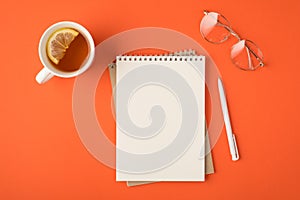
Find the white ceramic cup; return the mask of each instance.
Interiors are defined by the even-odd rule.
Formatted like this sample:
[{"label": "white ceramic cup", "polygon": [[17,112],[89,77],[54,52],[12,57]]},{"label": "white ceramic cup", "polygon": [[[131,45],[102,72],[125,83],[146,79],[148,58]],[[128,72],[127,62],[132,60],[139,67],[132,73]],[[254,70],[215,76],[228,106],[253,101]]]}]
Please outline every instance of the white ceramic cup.
[{"label": "white ceramic cup", "polygon": [[[43,84],[49,80],[54,76],[56,76],[64,78],[69,78],[77,76],[83,73],[84,72],[91,66],[95,56],[95,47],[93,39],[91,35],[86,28],[85,28],[81,25],[77,23],[69,21],[63,21],[54,24],[47,29],[43,34],[40,40],[39,45],[38,52],[39,50],[39,56],[40,60],[44,67],[36,76],[36,80],[39,84]],[[61,28],[72,28],[80,32],[80,33],[85,38],[88,45],[88,49],[89,49],[87,58],[85,60],[82,65],[78,70],[70,72],[62,71],[58,69],[56,69],[48,58],[47,55],[46,48],[47,42],[52,33]]]}]

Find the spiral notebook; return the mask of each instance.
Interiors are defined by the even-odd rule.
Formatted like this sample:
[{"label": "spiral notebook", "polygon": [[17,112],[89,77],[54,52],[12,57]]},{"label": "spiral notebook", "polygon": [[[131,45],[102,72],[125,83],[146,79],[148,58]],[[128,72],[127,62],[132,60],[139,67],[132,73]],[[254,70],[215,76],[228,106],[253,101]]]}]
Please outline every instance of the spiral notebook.
[{"label": "spiral notebook", "polygon": [[[117,152],[116,159],[117,171],[116,173],[117,181],[204,181],[205,167],[205,157],[200,155],[200,148],[204,146],[205,136],[204,111],[205,63],[203,56],[122,56],[117,58],[117,64],[116,83],[118,84],[116,92],[116,118],[119,123],[116,129],[117,141],[117,148],[122,150]],[[159,134],[151,135],[152,131],[145,131],[153,129],[152,124],[164,125],[162,130],[159,130]],[[165,114],[166,120],[164,124],[160,124],[161,114]],[[152,110],[150,110],[157,105],[165,107],[166,114],[158,107]],[[131,97],[129,91],[136,88],[136,94]],[[139,127],[130,123],[129,118],[137,123]],[[180,97],[174,98],[174,93]],[[128,127],[131,131],[125,132]],[[148,116],[144,113],[151,113]],[[129,102],[127,106],[125,102]]]},{"label": "spiral notebook", "polygon": [[[206,128],[205,152],[205,173],[206,175],[215,173],[214,172],[214,168],[209,139],[209,136]],[[109,65],[109,72],[110,76],[111,86],[113,90],[114,91],[116,83],[116,63],[114,62],[110,64]],[[181,50],[183,51],[172,52],[167,54],[167,55],[172,56],[176,55],[179,56],[193,56],[197,55],[195,50]],[[132,186],[137,186],[147,184],[154,183],[156,182],[150,181],[127,181],[127,186],[131,187]],[[113,92],[114,98],[115,100],[115,96]]]}]

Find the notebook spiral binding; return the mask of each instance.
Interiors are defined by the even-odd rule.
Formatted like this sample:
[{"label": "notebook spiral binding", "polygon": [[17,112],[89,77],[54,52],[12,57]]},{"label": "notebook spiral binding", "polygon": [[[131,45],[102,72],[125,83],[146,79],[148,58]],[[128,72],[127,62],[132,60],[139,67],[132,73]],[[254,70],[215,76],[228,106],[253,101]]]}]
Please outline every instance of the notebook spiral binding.
[{"label": "notebook spiral binding", "polygon": [[[124,56],[121,58],[121,56],[118,56],[118,60],[119,59],[123,59],[123,61],[127,61],[128,58],[128,61],[143,61],[141,60],[148,61],[146,60],[152,61],[152,59],[155,61],[188,61],[188,59],[192,62],[193,58],[188,58],[186,57],[189,56],[197,56],[197,55],[196,51],[192,49],[187,49],[189,50],[184,50],[168,53],[164,54],[150,55],[137,55],[131,54],[133,55],[128,55]],[[116,62],[115,62],[108,64],[108,67],[113,68],[117,67],[116,66]],[[155,56],[160,56],[156,58]],[[202,60],[202,58],[199,59]],[[196,57],[195,59],[197,59]]]}]

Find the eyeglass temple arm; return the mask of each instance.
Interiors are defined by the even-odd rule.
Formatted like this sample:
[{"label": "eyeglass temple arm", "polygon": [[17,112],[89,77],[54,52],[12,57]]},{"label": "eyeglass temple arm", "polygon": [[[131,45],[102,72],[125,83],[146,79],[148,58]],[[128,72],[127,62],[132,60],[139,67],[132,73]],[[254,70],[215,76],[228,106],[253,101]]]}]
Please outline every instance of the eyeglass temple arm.
[{"label": "eyeglass temple arm", "polygon": [[[217,19],[218,24],[223,27],[228,31],[230,32],[230,34],[237,38],[240,42],[241,38],[232,28],[231,28],[225,24],[224,24]],[[261,59],[255,52],[251,50],[247,44],[245,44],[245,45],[250,52],[254,55],[256,59],[260,62],[260,66],[264,66],[264,64]],[[207,15],[208,15],[209,11],[205,10],[204,9],[204,14]],[[226,19],[224,16],[223,17]]]},{"label": "eyeglass temple arm", "polygon": [[264,65],[264,64],[261,58],[250,48],[249,47],[246,43],[245,45],[247,48],[255,57],[259,62],[259,64],[262,68]]}]

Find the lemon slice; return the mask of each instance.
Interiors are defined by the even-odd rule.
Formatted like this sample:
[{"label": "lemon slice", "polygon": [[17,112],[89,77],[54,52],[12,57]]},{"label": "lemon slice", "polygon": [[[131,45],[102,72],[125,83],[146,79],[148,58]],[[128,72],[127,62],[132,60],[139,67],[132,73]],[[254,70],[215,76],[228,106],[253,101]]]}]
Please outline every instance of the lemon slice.
[{"label": "lemon slice", "polygon": [[64,56],[67,50],[74,39],[78,36],[79,32],[75,31],[74,29],[68,28],[64,28],[56,31],[52,34],[48,40],[47,45],[47,55],[52,62],[56,64],[60,63],[59,62]]}]

